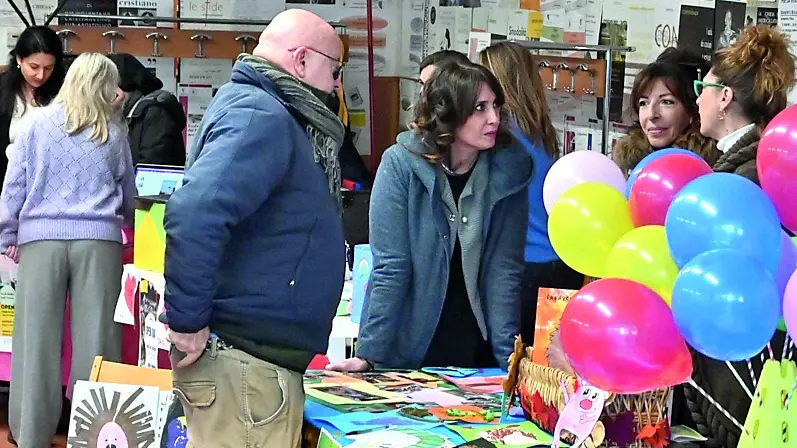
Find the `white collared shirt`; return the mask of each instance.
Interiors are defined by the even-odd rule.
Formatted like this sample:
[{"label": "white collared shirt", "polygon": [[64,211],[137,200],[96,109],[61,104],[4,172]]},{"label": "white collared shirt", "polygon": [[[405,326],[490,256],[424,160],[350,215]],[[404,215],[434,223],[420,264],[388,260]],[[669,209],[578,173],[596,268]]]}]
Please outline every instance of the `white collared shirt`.
[{"label": "white collared shirt", "polygon": [[755,124],[749,124],[732,132],[719,140],[717,144],[717,148],[723,153],[725,153],[741,138],[755,127]]}]

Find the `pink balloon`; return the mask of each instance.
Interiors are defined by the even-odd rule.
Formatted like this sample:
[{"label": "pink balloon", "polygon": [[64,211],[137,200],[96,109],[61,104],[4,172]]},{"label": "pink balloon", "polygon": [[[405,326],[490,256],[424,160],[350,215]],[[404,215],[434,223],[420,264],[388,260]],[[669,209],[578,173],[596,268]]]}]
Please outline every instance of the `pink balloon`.
[{"label": "pink balloon", "polygon": [[686,184],[699,177],[713,172],[712,168],[702,159],[693,156],[681,154],[673,154],[661,157],[649,163],[640,173],[632,187],[629,199],[629,203],[633,224],[637,227],[652,225],[664,225],[667,211],[675,196]]},{"label": "pink balloon", "polygon": [[794,340],[797,340],[797,270],[791,276],[786,286],[783,299],[783,316],[788,333]]},{"label": "pink balloon", "polygon": [[597,182],[607,184],[624,194],[625,189],[625,178],[620,168],[608,157],[598,152],[587,150],[578,150],[566,155],[555,162],[546,176],[543,187],[543,198],[546,211],[550,212],[551,208],[556,200],[568,189],[579,184],[589,182]]},{"label": "pink balloon", "polygon": [[781,112],[769,123],[761,137],[756,155],[756,165],[761,187],[773,201],[782,222],[786,227],[792,229],[797,228],[797,172],[797,106],[791,106]]},{"label": "pink balloon", "polygon": [[564,352],[575,372],[589,383],[605,391],[622,394],[632,394],[680,384],[689,379],[693,371],[692,359],[686,344],[679,332],[670,309],[657,293],[645,286],[633,281],[616,278],[606,278],[588,284],[577,293],[566,306],[560,323],[560,335]]}]

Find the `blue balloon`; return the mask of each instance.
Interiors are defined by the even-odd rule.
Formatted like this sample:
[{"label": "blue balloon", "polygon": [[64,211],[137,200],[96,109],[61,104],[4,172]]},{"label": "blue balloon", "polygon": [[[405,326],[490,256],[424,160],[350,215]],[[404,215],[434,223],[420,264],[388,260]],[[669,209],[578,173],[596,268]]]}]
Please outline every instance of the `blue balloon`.
[{"label": "blue balloon", "polygon": [[675,281],[672,299],[672,311],[677,326],[686,341],[698,351],[712,358],[723,361],[739,361],[755,356],[768,344],[775,332],[780,318],[778,292],[773,276],[762,267],[758,260],[732,249],[718,249],[700,254],[684,266]]},{"label": "blue balloon", "polygon": [[648,155],[637,164],[631,172],[627,180],[625,192],[626,198],[630,198],[631,189],[634,182],[645,167],[653,161],[663,156],[675,154],[684,154],[693,156],[699,159],[703,159],[699,155],[689,150],[674,147],[670,148],[657,150]]},{"label": "blue balloon", "polygon": [[773,203],[756,184],[741,176],[728,173],[713,173],[698,178],[686,185],[676,196],[669,208],[665,220],[666,239],[672,256],[678,266],[682,267],[699,254],[716,249],[733,249],[757,259],[774,277],[778,270],[781,246],[781,230],[779,217]]}]

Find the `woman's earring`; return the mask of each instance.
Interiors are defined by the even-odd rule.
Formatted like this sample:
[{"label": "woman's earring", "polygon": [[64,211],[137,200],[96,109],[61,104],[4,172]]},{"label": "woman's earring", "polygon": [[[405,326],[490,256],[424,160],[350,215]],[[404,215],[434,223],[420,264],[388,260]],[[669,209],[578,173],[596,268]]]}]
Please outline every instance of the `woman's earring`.
[{"label": "woman's earring", "polygon": [[726,116],[726,112],[723,110],[720,111],[719,120],[724,120]]}]

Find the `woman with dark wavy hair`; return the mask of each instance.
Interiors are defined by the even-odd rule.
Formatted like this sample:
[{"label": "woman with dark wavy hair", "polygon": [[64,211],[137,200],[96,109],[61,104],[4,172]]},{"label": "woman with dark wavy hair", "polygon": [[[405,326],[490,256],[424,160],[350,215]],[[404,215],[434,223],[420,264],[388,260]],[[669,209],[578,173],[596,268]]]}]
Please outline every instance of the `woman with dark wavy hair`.
[{"label": "woman with dark wavy hair", "polygon": [[34,26],[26,29],[21,33],[12,51],[7,68],[0,76],[0,180],[5,174],[8,162],[6,149],[15,139],[22,127],[23,120],[33,108],[48,105],[58,93],[64,80],[65,73],[62,44],[54,30],[44,26]]},{"label": "woman with dark wavy hair", "polygon": [[704,158],[711,166],[720,157],[714,140],[700,134],[700,123],[693,86],[693,82],[708,73],[709,65],[700,56],[692,54],[684,50],[672,48],[664,51],[655,62],[648,65],[636,75],[631,93],[630,105],[636,121],[631,133],[616,142],[612,150],[612,158],[627,176],[643,158],[655,151],[671,147],[676,147],[692,151]]},{"label": "woman with dark wavy hair", "polygon": [[384,153],[373,187],[370,208],[370,240],[373,257],[373,267],[362,316],[356,357],[328,367],[335,370],[362,371],[376,366],[414,369],[422,366],[505,367],[519,329],[520,305],[519,295],[524,266],[524,248],[528,210],[527,189],[532,173],[532,161],[522,147],[512,144],[503,117],[504,95],[497,80],[486,68],[470,63],[448,62],[440,65],[425,85],[410,130],[399,135],[396,143]]}]

